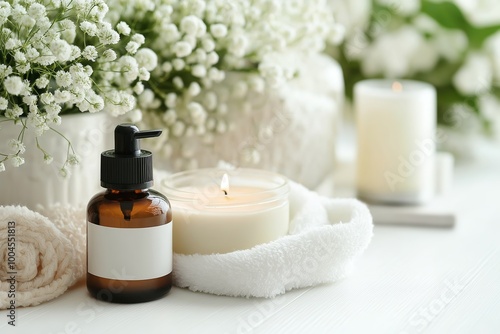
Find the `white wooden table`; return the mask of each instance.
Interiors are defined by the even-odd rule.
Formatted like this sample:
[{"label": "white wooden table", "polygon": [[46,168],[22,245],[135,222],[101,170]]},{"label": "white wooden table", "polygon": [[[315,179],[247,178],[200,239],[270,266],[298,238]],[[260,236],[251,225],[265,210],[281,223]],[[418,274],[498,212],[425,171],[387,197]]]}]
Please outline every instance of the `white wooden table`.
[{"label": "white wooden table", "polygon": [[374,237],[367,251],[356,263],[356,267],[349,277],[337,283],[292,291],[272,300],[221,297],[175,288],[163,299],[145,304],[119,305],[97,302],[88,295],[84,284],[77,285],[57,299],[36,307],[17,309],[17,325],[15,329],[7,325],[6,311],[0,312],[0,333],[210,333],[474,333],[500,333],[500,156],[472,164],[459,166],[456,171],[455,186],[451,200],[456,205],[458,218],[455,228],[449,229],[391,226],[375,226]]}]

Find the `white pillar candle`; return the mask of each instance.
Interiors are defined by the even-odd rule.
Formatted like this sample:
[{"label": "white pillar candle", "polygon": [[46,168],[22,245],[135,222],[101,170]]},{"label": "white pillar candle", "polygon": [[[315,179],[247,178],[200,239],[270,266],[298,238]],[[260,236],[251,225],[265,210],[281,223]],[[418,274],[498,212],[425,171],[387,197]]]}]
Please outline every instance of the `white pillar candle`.
[{"label": "white pillar candle", "polygon": [[173,246],[174,252],[184,254],[201,254],[224,253],[250,248],[256,245],[272,241],[287,234],[289,223],[288,183],[284,177],[270,172],[248,169],[239,169],[227,172],[215,169],[201,169],[174,174],[162,181],[162,190],[171,202],[173,214]]},{"label": "white pillar candle", "polygon": [[431,199],[434,193],[434,164],[436,121],[436,91],[432,85],[416,81],[366,80],[356,84],[354,88],[354,96],[357,130],[357,191],[359,197],[374,202],[413,204],[423,203]]}]

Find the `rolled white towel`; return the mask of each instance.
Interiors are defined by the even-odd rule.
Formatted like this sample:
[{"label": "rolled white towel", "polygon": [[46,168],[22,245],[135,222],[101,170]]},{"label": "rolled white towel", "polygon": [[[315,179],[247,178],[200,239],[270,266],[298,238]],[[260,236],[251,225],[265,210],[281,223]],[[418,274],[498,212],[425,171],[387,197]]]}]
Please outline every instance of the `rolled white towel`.
[{"label": "rolled white towel", "polygon": [[[32,211],[25,207],[15,206],[0,206],[0,309],[5,309],[10,305],[10,301],[14,299],[16,307],[21,307],[37,305],[61,295],[64,291],[76,281],[75,269],[77,264],[75,260],[75,250],[70,240],[47,218],[38,213]],[[15,300],[9,291],[14,290]],[[10,285],[15,282],[15,289]]]}]

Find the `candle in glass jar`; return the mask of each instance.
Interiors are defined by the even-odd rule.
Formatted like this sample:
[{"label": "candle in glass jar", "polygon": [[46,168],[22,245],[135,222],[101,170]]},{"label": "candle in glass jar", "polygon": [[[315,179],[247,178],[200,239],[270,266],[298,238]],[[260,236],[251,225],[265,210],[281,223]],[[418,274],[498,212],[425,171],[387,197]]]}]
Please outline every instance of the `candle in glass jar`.
[{"label": "candle in glass jar", "polygon": [[381,80],[365,80],[356,84],[354,88],[354,101],[356,113],[357,137],[357,192],[359,197],[374,202],[410,204],[423,203],[431,199],[434,193],[434,164],[436,120],[436,91],[432,85],[421,82],[406,80],[401,81]]},{"label": "candle in glass jar", "polygon": [[215,169],[201,169],[174,174],[162,181],[163,190],[170,200],[173,212],[173,246],[174,252],[184,254],[201,254],[224,253],[250,248],[256,245],[272,241],[287,234],[289,222],[288,183],[284,177],[270,172],[248,169],[240,169],[228,172]]}]

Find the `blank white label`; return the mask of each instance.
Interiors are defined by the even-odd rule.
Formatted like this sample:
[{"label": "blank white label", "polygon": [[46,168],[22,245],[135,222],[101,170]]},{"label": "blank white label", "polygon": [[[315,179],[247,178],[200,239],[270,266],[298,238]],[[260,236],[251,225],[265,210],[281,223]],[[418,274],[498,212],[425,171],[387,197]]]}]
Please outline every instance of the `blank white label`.
[{"label": "blank white label", "polygon": [[164,276],[172,272],[172,222],[160,226],[144,228],[117,228],[101,226],[88,222],[87,227],[87,238],[88,272],[93,275],[104,278],[119,280],[137,280],[152,279]]}]

